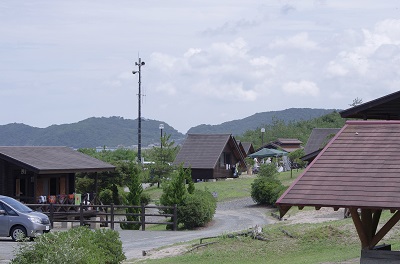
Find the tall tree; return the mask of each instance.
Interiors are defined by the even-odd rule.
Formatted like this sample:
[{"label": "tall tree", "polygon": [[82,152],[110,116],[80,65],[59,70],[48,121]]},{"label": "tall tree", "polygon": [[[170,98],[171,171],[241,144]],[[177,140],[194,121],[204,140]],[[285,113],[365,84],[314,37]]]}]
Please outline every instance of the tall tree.
[{"label": "tall tree", "polygon": [[160,188],[160,184],[163,179],[170,177],[173,170],[173,166],[171,165],[175,158],[178,150],[178,146],[175,146],[175,142],[170,140],[171,136],[164,134],[161,138],[161,147],[153,147],[149,154],[154,163],[150,165],[150,182],[159,184],[158,185]]},{"label": "tall tree", "polygon": [[[127,205],[140,206],[140,198],[143,191],[140,170],[137,165],[132,162],[130,163],[131,173],[130,177],[131,181],[129,186],[129,193],[127,196]],[[120,225],[122,229],[126,229],[135,230],[139,229],[140,224],[130,223],[121,223]],[[140,208],[127,208],[125,213],[134,214],[140,214],[141,210]],[[127,221],[139,221],[140,217],[136,215],[127,215]]]}]

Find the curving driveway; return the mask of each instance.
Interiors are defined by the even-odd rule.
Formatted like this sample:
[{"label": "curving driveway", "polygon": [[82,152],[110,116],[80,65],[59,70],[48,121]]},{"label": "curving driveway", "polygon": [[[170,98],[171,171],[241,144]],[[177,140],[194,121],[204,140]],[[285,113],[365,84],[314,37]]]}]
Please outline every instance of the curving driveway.
[{"label": "curving driveway", "polygon": [[215,236],[236,231],[244,230],[253,227],[257,225],[264,226],[275,221],[267,217],[267,213],[270,209],[267,207],[259,206],[255,205],[251,198],[245,198],[227,202],[219,203],[212,223],[208,226],[195,231],[139,231],[119,230],[121,239],[123,243],[123,248],[127,259],[136,258],[141,258],[143,249],[145,251],[181,242],[184,242],[205,237]]},{"label": "curving driveway", "polygon": [[[215,236],[236,231],[244,230],[253,227],[257,225],[264,226],[275,221],[267,217],[267,213],[270,209],[266,207],[255,205],[251,198],[244,198],[226,202],[218,203],[216,213],[212,222],[206,227],[193,231],[148,231],[116,230],[120,233],[120,237],[123,244],[123,249],[127,259],[138,258],[142,257],[142,251],[146,251],[180,242],[184,242],[205,237]],[[17,243],[11,242],[12,239],[0,238],[0,263],[6,263],[13,258],[13,250],[17,247]]]}]

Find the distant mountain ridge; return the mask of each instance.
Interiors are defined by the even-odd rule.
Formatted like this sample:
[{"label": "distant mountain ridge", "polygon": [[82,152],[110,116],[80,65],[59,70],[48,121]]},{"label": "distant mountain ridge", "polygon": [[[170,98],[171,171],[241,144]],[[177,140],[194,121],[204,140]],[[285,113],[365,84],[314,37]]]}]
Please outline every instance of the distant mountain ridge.
[{"label": "distant mountain ridge", "polygon": [[[66,146],[76,148],[115,147],[120,146],[129,147],[137,145],[138,136],[137,125],[137,119],[126,119],[114,116],[115,117],[93,117],[74,123],[69,124],[53,125],[46,128],[40,128],[18,123],[13,123],[5,125],[0,125],[0,146]],[[226,122],[219,125],[200,125],[189,129],[188,133],[201,133],[205,134],[218,133],[229,133],[235,135],[240,135],[249,130],[254,130],[267,124],[271,124],[274,118],[287,122],[292,121],[308,120],[328,114],[336,110],[300,108],[285,109],[287,110],[258,113],[243,119]],[[164,125],[163,133],[170,135],[172,140],[179,144],[184,140],[185,135],[179,132],[171,126],[166,123],[161,121],[142,118],[142,148],[151,145],[159,145],[160,139],[160,131],[159,126],[162,122]]]},{"label": "distant mountain ridge", "polygon": [[[110,147],[124,146],[129,147],[138,144],[137,118],[134,120],[115,117],[100,117],[102,118],[93,117],[71,124],[53,125],[46,128],[39,128],[33,127],[23,124],[14,123],[0,126],[0,145],[5,146],[66,146],[76,148],[92,148],[105,146]],[[164,122],[142,118],[142,135],[141,140],[142,146],[147,146],[153,144],[159,144],[160,140],[160,133],[159,124],[164,123],[163,133],[170,134],[172,139],[178,142],[183,140],[185,136]]]},{"label": "distant mountain ridge", "polygon": [[193,133],[203,133],[207,134],[214,133],[230,133],[234,135],[240,135],[249,130],[254,130],[263,126],[266,125],[272,124],[274,118],[281,120],[287,123],[291,121],[295,121],[308,120],[322,116],[339,110],[335,109],[322,109],[300,108],[291,108],[286,110],[276,111],[271,111],[267,112],[257,113],[251,116],[238,120],[229,121],[218,125],[207,125],[203,124],[189,129],[188,134]]}]

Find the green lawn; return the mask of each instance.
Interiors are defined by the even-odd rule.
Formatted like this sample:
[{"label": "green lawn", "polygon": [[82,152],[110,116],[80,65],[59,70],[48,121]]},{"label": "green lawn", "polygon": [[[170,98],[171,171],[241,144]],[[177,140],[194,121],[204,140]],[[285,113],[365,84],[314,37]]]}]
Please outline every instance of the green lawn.
[{"label": "green lawn", "polygon": [[[231,200],[239,198],[249,197],[251,192],[251,185],[257,175],[251,175],[243,174],[238,178],[224,180],[220,180],[213,182],[203,182],[195,183],[195,188],[201,190],[206,190],[217,193],[217,200],[218,202]],[[278,177],[282,182],[284,186],[289,186],[294,179],[303,171],[301,170],[293,170],[291,175],[290,171],[278,173]],[[151,186],[143,191],[149,193],[151,197],[153,202],[158,201],[162,193],[162,188],[157,188],[157,186]]]}]

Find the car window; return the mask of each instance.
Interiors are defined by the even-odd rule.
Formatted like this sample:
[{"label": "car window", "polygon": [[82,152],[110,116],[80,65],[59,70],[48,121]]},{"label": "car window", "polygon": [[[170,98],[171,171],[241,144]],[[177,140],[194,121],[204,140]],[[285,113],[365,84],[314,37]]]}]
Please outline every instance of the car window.
[{"label": "car window", "polygon": [[0,201],[0,208],[1,210],[5,210],[6,214],[9,215],[14,216],[18,216],[18,214],[8,206],[4,204],[3,205]]},{"label": "car window", "polygon": [[27,213],[32,212],[32,209],[28,207],[20,202],[10,197],[2,197],[1,200],[5,203],[4,205],[8,204],[8,205],[12,207],[16,210],[23,213]]}]

